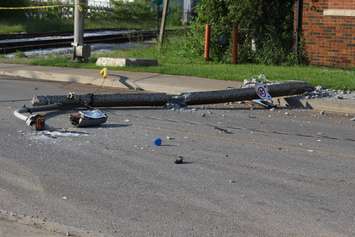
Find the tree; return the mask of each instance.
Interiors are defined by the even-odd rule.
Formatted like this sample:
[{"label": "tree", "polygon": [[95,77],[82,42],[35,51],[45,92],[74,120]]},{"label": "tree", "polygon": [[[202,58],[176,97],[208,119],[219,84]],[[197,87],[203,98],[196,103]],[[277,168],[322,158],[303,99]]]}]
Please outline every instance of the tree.
[{"label": "tree", "polygon": [[277,58],[281,58],[279,54],[287,55],[290,49],[292,44],[293,10],[292,12],[293,0],[276,0],[201,0],[197,9],[198,16],[196,20],[196,24],[201,31],[203,24],[211,24],[213,29],[212,44],[212,50],[219,60],[224,60],[229,52],[229,41],[232,27],[238,23],[242,31],[243,46],[250,47],[251,39],[255,40],[257,48],[257,52],[264,52],[278,50],[279,53],[271,52],[270,55],[255,55],[255,59],[263,59],[264,63],[271,57],[273,63],[279,63]]},{"label": "tree", "polygon": [[114,16],[115,19],[120,21],[137,23],[140,22],[154,21],[156,18],[156,14],[155,10],[149,0],[144,0],[127,1],[123,0],[111,0],[113,6]]}]

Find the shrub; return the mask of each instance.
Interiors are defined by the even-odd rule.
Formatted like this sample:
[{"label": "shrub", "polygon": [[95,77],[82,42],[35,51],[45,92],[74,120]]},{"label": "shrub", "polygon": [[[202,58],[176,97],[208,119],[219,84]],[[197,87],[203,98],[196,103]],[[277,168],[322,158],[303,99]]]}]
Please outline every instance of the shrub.
[{"label": "shrub", "polygon": [[112,0],[114,14],[113,16],[116,20],[120,21],[136,23],[144,22],[147,23],[155,23],[157,14],[156,11],[153,6],[148,1],[144,0],[136,0],[132,2],[128,2],[121,0],[114,0],[113,2]]},{"label": "shrub", "polygon": [[[270,64],[280,64],[286,61],[290,52],[292,44],[293,14],[292,7],[294,1],[274,0],[201,0],[197,7],[197,17],[195,23],[194,32],[191,37],[203,38],[203,28],[206,23],[212,25],[212,36],[211,49],[212,57],[216,60],[224,62],[228,59],[230,54],[231,32],[234,25],[238,24],[242,30],[240,49],[240,60],[243,62],[254,62]],[[256,52],[251,51],[251,38],[256,42]],[[196,40],[195,38],[194,42],[199,42],[193,46],[203,48],[203,40]]]}]

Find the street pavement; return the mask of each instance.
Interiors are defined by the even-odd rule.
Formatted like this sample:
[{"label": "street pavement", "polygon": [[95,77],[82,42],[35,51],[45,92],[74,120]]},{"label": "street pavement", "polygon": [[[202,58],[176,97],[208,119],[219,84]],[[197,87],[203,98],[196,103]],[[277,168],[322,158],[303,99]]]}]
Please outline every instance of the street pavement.
[{"label": "street pavement", "polygon": [[[11,112],[29,101],[33,95],[54,94],[64,94],[70,91],[83,92],[101,92],[114,89],[97,88],[85,85],[2,79],[0,79],[0,216],[11,218],[14,214],[32,220],[32,224],[44,231],[63,233],[69,232],[79,236],[321,236],[355,236],[355,122],[344,116],[327,114],[323,115],[309,110],[250,110],[248,106],[239,104],[193,107],[182,110],[168,110],[161,108],[147,108],[105,109],[109,117],[107,124],[98,128],[77,129],[72,127],[66,113],[56,116],[47,121],[54,133],[36,132],[25,126],[24,122],[16,119]],[[158,147],[152,143],[158,137],[163,140],[163,145]],[[174,164],[178,157],[184,157],[185,164]]]}]

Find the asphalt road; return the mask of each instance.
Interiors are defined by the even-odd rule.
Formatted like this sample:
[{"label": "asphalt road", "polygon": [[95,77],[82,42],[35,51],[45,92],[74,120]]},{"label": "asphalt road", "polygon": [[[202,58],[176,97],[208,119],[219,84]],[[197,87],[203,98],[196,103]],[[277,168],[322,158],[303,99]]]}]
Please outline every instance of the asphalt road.
[{"label": "asphalt road", "polygon": [[[355,236],[355,123],[346,117],[331,115],[321,115],[311,111],[281,110],[271,111],[242,109],[240,105],[223,105],[177,111],[166,110],[158,108],[105,110],[109,116],[109,122],[101,128],[75,129],[70,125],[67,114],[52,118],[47,122],[52,128],[67,129],[71,133],[37,134],[12,115],[13,110],[22,105],[35,94],[60,94],[75,90],[83,92],[94,91],[98,89],[86,86],[27,81],[1,80],[0,84],[0,205],[1,213],[11,213],[42,222],[42,227],[64,233],[68,230],[76,230],[82,236],[298,236]],[[163,147],[153,146],[153,140],[158,137],[163,138]],[[181,165],[174,164],[175,159],[182,155],[186,163]]]}]

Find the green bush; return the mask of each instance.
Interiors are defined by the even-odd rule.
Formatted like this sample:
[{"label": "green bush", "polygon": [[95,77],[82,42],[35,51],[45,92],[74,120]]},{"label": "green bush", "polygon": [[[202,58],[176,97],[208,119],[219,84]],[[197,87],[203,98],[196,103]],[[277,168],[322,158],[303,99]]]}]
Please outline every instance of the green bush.
[{"label": "green bush", "polygon": [[[23,10],[0,10],[0,20],[9,20],[19,18],[24,18],[25,16],[25,11]],[[27,6],[31,3],[30,2],[29,0],[15,0],[17,1],[11,0],[0,0],[0,7],[18,7]]]},{"label": "green bush", "polygon": [[113,8],[113,16],[115,20],[120,21],[134,23],[142,23],[155,25],[156,23],[156,19],[157,15],[156,10],[153,6],[152,4],[145,0],[136,0],[132,2],[125,2],[121,0],[114,0],[113,2],[112,0]]},{"label": "green bush", "polygon": [[[204,25],[209,23],[212,27],[211,53],[214,60],[225,62],[229,61],[230,55],[231,33],[233,26],[239,25],[241,29],[240,61],[245,62],[253,62],[269,64],[284,64],[290,59],[289,55],[291,51],[292,41],[293,17],[293,10],[292,12],[293,1],[275,0],[201,0],[197,7],[197,18],[194,25],[191,38],[199,38],[194,40],[193,50],[197,52],[196,48],[203,49],[203,39]],[[256,52],[251,51],[251,38],[256,42]]]}]

